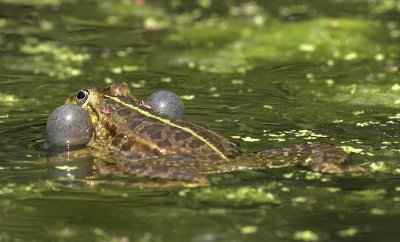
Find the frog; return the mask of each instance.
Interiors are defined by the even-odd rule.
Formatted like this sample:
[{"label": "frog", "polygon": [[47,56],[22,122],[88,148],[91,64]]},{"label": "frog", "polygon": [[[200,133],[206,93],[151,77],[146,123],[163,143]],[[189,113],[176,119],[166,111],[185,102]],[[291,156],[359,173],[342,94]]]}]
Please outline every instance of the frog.
[{"label": "frog", "polygon": [[126,83],[113,83],[100,90],[95,87],[80,90],[66,100],[66,104],[75,104],[80,106],[89,113],[93,128],[93,133],[91,139],[86,145],[95,151],[104,162],[98,164],[98,170],[102,173],[112,174],[116,173],[132,175],[138,177],[146,177],[151,179],[174,180],[198,184],[207,184],[209,181],[208,174],[246,170],[260,170],[293,166],[300,166],[313,171],[325,173],[348,173],[363,172],[363,168],[357,165],[350,165],[346,163],[348,155],[343,149],[328,144],[318,143],[309,143],[299,144],[289,147],[282,147],[246,154],[242,154],[231,141],[215,132],[185,120],[171,117],[161,114],[133,95]]}]

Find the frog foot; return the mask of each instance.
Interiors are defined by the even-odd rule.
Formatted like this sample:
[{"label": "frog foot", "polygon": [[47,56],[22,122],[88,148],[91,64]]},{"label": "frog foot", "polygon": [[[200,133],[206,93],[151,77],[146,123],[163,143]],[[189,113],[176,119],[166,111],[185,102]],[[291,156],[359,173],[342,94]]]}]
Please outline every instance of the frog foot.
[{"label": "frog foot", "polygon": [[347,158],[348,158],[348,154],[341,149],[330,145],[324,144],[311,144],[303,146],[304,150],[305,157],[304,161],[301,165],[308,167],[312,170],[324,173],[352,173],[365,172],[365,169],[359,166],[355,165],[350,165],[344,164]]},{"label": "frog foot", "polygon": [[[312,170],[325,173],[347,173],[362,172],[366,171],[361,167],[344,164],[349,155],[342,150],[342,149],[326,144],[313,143],[315,144],[302,144],[291,147],[285,147],[263,151],[255,154],[256,162],[259,168],[277,168],[296,165],[296,163],[309,168]],[[252,166],[256,168],[256,165]]]}]

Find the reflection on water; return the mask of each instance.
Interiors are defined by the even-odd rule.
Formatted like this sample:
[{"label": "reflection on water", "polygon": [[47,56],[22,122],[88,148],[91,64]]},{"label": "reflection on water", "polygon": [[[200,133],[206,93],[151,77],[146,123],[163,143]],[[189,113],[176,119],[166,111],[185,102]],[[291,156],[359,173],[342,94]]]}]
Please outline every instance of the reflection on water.
[{"label": "reflection on water", "polygon": [[79,179],[83,179],[89,177],[93,175],[93,158],[90,149],[85,147],[61,147],[57,148],[48,149],[47,156],[48,169],[51,176],[55,179],[68,178],[72,179],[76,178]]}]

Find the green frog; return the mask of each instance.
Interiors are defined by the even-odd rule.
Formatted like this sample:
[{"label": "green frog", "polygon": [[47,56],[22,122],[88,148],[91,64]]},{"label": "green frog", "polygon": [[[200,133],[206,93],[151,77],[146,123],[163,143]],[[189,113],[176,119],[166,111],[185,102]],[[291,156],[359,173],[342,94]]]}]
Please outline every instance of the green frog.
[{"label": "green frog", "polygon": [[343,164],[348,155],[341,149],[325,144],[301,144],[291,147],[284,147],[243,155],[238,152],[229,140],[212,131],[181,119],[174,119],[159,113],[132,95],[126,84],[110,84],[101,91],[95,88],[84,89],[69,98],[66,103],[79,105],[89,113],[93,126],[94,131],[91,139],[87,145],[97,151],[107,164],[103,164],[99,169],[102,173],[117,172],[131,174],[135,176],[183,181],[194,183],[207,183],[207,174],[240,170],[276,168],[295,165],[301,165],[318,172],[331,173],[358,172],[364,170],[360,167]]}]

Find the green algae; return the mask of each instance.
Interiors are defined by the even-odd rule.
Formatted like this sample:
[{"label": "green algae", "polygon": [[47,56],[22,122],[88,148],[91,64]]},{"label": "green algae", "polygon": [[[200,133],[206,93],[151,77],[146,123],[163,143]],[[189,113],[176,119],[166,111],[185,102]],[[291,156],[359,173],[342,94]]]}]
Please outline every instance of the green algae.
[{"label": "green algae", "polygon": [[75,53],[69,48],[65,46],[61,46],[54,42],[41,42],[39,43],[37,39],[29,39],[26,44],[21,45],[20,50],[21,52],[30,56],[34,56],[30,60],[32,62],[30,66],[25,63],[29,62],[29,57],[24,58],[24,66],[21,62],[20,68],[25,71],[31,71],[34,73],[42,73],[47,75],[51,77],[56,77],[60,79],[63,79],[81,75],[83,73],[79,68],[82,64],[90,58],[90,55],[86,53]]},{"label": "green algae", "polygon": [[316,233],[309,230],[304,230],[306,231],[296,231],[293,235],[293,239],[296,240],[300,240],[308,242],[309,241],[317,241],[319,240],[319,236]]},{"label": "green algae", "polygon": [[7,183],[3,185],[0,186],[0,194],[1,198],[5,198],[10,197],[21,199],[26,199],[36,197],[42,197],[44,192],[53,191],[57,191],[61,188],[57,184],[51,181],[44,181],[46,182],[42,182],[31,184],[22,185],[13,183]]},{"label": "green algae", "polygon": [[[195,44],[207,42],[217,47],[211,47],[205,50],[190,49],[179,55],[179,59],[173,61],[177,63],[192,63],[196,66],[206,71],[221,73],[236,72],[241,67],[249,70],[256,67],[256,62],[252,61],[261,59],[270,62],[282,62],[289,58],[294,61],[311,61],[322,62],[326,60],[337,62],[371,59],[376,55],[375,44],[367,38],[371,33],[384,31],[377,22],[351,19],[320,19],[291,24],[283,23],[271,23],[261,28],[257,26],[243,28],[243,25],[248,26],[247,19],[238,20],[233,18],[219,22],[206,22],[193,28],[178,31],[185,37],[184,41]],[[230,39],[222,48],[218,45],[218,41],[223,41],[227,35]],[[300,43],[296,46],[292,46],[294,42]],[[394,46],[386,49],[391,51]],[[210,26],[214,27],[210,32]],[[350,34],[355,32],[359,35]]]},{"label": "green algae", "polygon": [[[279,204],[281,203],[278,197],[274,194],[268,191],[268,188],[241,187],[236,189],[223,189],[205,188],[194,192],[189,190],[179,193],[183,196],[188,196],[192,197],[197,200],[203,202],[211,201],[215,203],[231,204],[236,206],[240,206],[254,204]],[[270,185],[274,186],[273,184]]]}]

